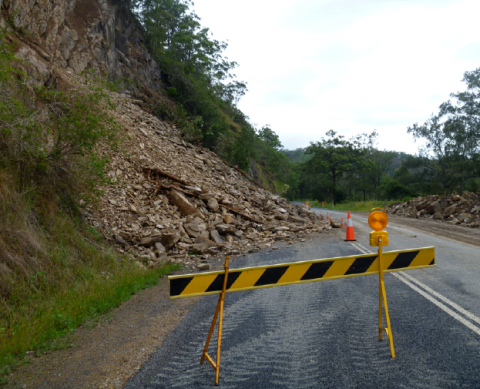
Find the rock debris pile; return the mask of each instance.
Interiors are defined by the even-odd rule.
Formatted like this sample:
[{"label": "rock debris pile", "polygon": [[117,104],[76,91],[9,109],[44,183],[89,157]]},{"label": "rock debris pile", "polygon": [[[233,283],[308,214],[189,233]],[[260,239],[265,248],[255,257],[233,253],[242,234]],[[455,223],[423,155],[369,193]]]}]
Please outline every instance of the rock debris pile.
[{"label": "rock debris pile", "polygon": [[456,194],[449,196],[443,196],[433,195],[425,197],[419,197],[403,203],[399,202],[390,204],[385,207],[387,212],[401,216],[416,218],[430,218],[448,223],[457,225],[459,224],[474,228],[480,227],[480,190],[476,193],[470,192],[464,192],[461,196]]},{"label": "rock debris pile", "polygon": [[118,251],[131,253],[147,266],[154,267],[164,261],[182,262],[190,268],[209,269],[207,259],[229,251],[232,255],[256,252],[269,247],[276,241],[288,241],[303,240],[307,234],[332,229],[331,223],[312,212],[307,206],[291,205],[287,200],[264,189],[247,178],[245,173],[229,166],[213,152],[184,141],[176,128],[143,111],[137,104],[141,104],[122,95],[113,94],[117,107],[115,118],[124,128],[124,140],[116,153],[106,149],[101,151],[110,155],[107,173],[113,184],[103,187],[104,194],[98,207],[86,207],[87,219],[109,239],[113,240]]}]

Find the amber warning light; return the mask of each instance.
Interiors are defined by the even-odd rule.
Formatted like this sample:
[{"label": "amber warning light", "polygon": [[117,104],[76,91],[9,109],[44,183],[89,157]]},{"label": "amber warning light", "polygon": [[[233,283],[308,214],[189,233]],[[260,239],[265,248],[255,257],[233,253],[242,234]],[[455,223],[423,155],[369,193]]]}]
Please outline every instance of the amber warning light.
[{"label": "amber warning light", "polygon": [[381,241],[382,246],[387,246],[389,242],[388,241],[388,233],[385,231],[383,231],[386,227],[388,223],[388,218],[386,212],[383,208],[372,208],[369,215],[368,222],[369,226],[374,230],[370,234],[370,245],[373,247],[379,246]]},{"label": "amber warning light", "polygon": [[388,223],[388,218],[386,213],[384,209],[382,208],[373,208],[370,212],[368,220],[369,226],[375,231],[381,231],[386,228],[386,227]]}]

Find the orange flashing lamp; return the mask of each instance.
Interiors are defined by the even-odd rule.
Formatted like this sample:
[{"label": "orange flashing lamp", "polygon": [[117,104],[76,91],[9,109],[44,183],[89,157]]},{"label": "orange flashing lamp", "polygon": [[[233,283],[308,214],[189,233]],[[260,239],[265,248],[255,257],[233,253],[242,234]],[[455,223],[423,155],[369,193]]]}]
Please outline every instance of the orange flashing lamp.
[{"label": "orange flashing lamp", "polygon": [[387,231],[383,231],[386,227],[388,223],[388,218],[386,212],[383,208],[373,208],[370,212],[368,220],[369,225],[374,231],[370,232],[370,246],[374,247],[378,247],[380,244],[380,238],[381,240],[381,246],[388,246],[389,240]]}]

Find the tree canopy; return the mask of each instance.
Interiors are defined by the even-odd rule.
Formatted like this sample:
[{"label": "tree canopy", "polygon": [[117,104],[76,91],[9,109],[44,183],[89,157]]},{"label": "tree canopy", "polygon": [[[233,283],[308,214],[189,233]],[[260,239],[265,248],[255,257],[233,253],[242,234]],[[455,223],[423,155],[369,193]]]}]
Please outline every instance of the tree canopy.
[{"label": "tree canopy", "polygon": [[327,137],[318,142],[312,143],[307,149],[306,153],[313,155],[312,159],[307,162],[307,167],[310,171],[318,173],[324,173],[331,180],[332,186],[333,201],[335,205],[337,201],[336,187],[338,182],[342,177],[344,173],[353,172],[362,168],[366,165],[360,158],[362,155],[362,150],[353,142],[345,140],[343,136],[339,135],[335,131],[331,130],[326,133]]},{"label": "tree canopy", "polygon": [[457,189],[462,190],[469,179],[473,179],[479,175],[480,143],[480,68],[464,74],[463,80],[467,85],[467,91],[450,94],[452,99],[440,105],[438,113],[421,125],[415,124],[408,128],[408,132],[412,134],[415,139],[422,139],[427,143],[421,152],[424,170],[429,170],[438,189],[449,190]]}]

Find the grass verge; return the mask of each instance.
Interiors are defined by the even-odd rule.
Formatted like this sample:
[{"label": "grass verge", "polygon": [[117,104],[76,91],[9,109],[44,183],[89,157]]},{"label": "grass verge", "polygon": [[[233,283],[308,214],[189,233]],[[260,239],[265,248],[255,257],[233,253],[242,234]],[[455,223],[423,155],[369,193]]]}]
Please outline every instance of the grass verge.
[{"label": "grass verge", "polygon": [[166,274],[179,268],[179,265],[164,264],[155,269],[147,269],[131,258],[119,255],[107,247],[98,232],[88,225],[80,225],[65,215],[56,214],[51,222],[50,227],[43,230],[41,240],[44,249],[41,269],[26,276],[12,275],[13,284],[8,297],[0,299],[0,384],[6,384],[8,375],[19,365],[25,362],[25,357],[27,350],[39,354],[46,350],[65,347],[64,337],[69,334],[85,322],[117,306],[141,289],[155,285]]}]

